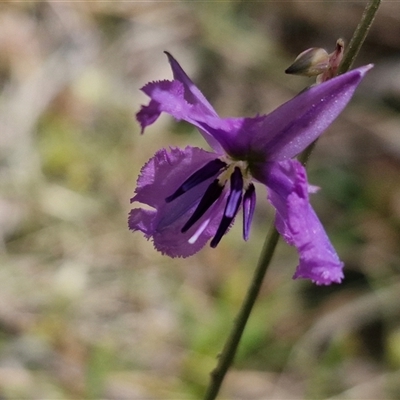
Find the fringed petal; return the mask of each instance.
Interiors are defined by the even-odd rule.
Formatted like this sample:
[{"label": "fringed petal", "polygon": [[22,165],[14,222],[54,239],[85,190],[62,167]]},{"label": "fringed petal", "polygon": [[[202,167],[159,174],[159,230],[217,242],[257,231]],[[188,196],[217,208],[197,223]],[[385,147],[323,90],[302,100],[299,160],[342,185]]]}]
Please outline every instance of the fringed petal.
[{"label": "fringed petal", "polygon": [[296,247],[299,254],[300,261],[293,278],[303,278],[310,279],[318,285],[328,285],[332,283],[340,283],[343,277],[343,265],[333,247],[322,225],[309,202],[309,187],[305,169],[298,161],[290,160],[280,162],[270,163],[266,168],[266,184],[269,190],[268,199],[276,209],[276,227],[287,243]]},{"label": "fringed petal", "polygon": [[201,219],[185,232],[180,231],[198,204],[207,187],[214,178],[206,180],[169,203],[165,199],[169,196],[184,182],[188,175],[193,173],[215,158],[215,154],[196,148],[188,147],[183,150],[174,148],[169,152],[164,149],[158,151],[154,157],[145,164],[138,179],[135,195],[131,200],[132,204],[138,202],[151,207],[151,209],[135,208],[130,213],[128,223],[130,229],[134,231],[138,230],[143,232],[146,238],[152,239],[155,247],[159,251],[172,257],[187,257],[199,251],[215,233],[223,214],[226,195],[224,194],[205,212]]}]

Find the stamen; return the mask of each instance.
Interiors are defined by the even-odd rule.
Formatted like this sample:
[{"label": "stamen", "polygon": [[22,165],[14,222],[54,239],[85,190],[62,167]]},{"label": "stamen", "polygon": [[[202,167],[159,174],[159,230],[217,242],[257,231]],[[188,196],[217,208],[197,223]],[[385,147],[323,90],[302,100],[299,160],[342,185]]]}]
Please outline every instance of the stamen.
[{"label": "stamen", "polygon": [[217,158],[209,162],[201,168],[192,174],[172,195],[169,196],[164,200],[168,203],[172,201],[194,187],[198,185],[206,180],[215,176],[228,164]]},{"label": "stamen", "polygon": [[193,244],[197,241],[200,236],[204,231],[207,227],[210,222],[211,219],[209,218],[205,221],[204,221],[188,241],[188,243]]},{"label": "stamen", "polygon": [[248,187],[244,194],[243,199],[243,237],[246,242],[249,237],[249,233],[252,220],[253,219],[256,202],[256,194],[254,185],[251,183]]},{"label": "stamen", "polygon": [[204,194],[197,207],[192,215],[180,231],[184,233],[188,231],[205,213],[220,196],[223,190],[224,186],[221,186],[219,180],[215,179],[209,186]]},{"label": "stamen", "polygon": [[230,178],[230,183],[231,189],[227,201],[225,209],[224,214],[221,221],[216,233],[214,237],[210,242],[210,246],[214,248],[216,247],[226,232],[235,216],[236,215],[242,200],[243,183],[243,179],[241,171],[239,167],[235,167],[234,171]]}]

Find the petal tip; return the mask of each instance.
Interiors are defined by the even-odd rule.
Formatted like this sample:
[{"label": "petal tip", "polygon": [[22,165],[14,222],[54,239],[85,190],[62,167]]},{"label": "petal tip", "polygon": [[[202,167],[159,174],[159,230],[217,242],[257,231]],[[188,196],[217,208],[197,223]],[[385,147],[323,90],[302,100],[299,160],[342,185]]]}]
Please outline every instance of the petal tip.
[{"label": "petal tip", "polygon": [[164,54],[168,57],[168,59],[174,58],[173,57],[169,51],[164,50],[164,52],[163,50]]},{"label": "petal tip", "polygon": [[297,268],[292,278],[296,280],[297,279],[308,279],[318,286],[327,286],[333,284],[340,284],[344,278],[343,269],[344,265],[341,261],[334,265],[330,265],[327,263],[324,265],[316,266],[306,265],[306,263],[299,262],[301,263]]},{"label": "petal tip", "polygon": [[356,69],[356,70],[360,72],[361,76],[363,76],[374,67],[374,64],[372,63],[365,65]]}]

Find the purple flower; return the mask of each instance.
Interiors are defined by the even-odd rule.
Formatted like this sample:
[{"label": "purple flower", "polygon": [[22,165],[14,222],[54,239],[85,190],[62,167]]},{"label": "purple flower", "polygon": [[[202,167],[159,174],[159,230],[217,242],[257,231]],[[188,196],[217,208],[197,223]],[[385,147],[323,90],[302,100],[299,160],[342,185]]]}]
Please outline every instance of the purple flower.
[{"label": "purple flower", "polygon": [[252,118],[221,118],[171,55],[167,53],[175,79],[148,83],[142,89],[151,99],[148,105],[142,107],[136,116],[143,130],[155,121],[163,111],[180,120],[184,120],[197,127],[212,149],[208,151],[194,147],[161,149],[142,168],[132,202],[138,202],[150,207],[132,209],[129,216],[129,229],[142,231],[147,239],[152,239],[157,250],[172,257],[187,257],[197,252],[211,239],[210,246],[216,247],[233,222],[239,208],[243,207],[243,237],[247,241],[256,201],[254,181],[264,184],[268,190],[268,199],[276,210],[276,227],[287,243],[297,248],[300,261],[293,278],[308,278],[318,284],[339,283],[343,277],[343,264],[339,259],[309,201],[309,193],[316,190],[308,184],[305,168],[297,161],[292,159],[322,134],[348,103],[359,83],[371,65],[359,68],[306,90],[269,114]]}]

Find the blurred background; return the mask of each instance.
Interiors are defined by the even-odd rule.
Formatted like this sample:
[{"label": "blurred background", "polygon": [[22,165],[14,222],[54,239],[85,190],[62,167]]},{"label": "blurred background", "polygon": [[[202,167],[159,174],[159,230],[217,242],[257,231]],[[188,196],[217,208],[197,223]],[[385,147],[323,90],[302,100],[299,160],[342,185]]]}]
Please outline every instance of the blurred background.
[{"label": "blurred background", "polygon": [[[245,293],[274,214],[263,187],[258,187],[258,203],[250,241],[243,243],[238,223],[214,250],[207,247],[190,259],[170,259],[157,253],[141,234],[127,231],[127,216],[140,167],[162,146],[207,145],[192,127],[163,116],[141,136],[134,114],[148,100],[139,90],[147,81],[172,78],[163,50],[173,54],[222,116],[249,116],[270,111],[300,91],[314,80],[283,74],[298,53],[310,47],[322,47],[331,52],[339,36],[349,42],[364,9],[366,1],[261,2],[227,1],[63,2],[1,2],[0,9],[0,399],[199,399]],[[319,288],[307,281],[291,280],[297,263],[296,250],[281,242],[244,336],[236,361],[223,387],[220,399],[400,399],[400,2],[383,2],[356,65],[376,64],[345,111],[320,140],[309,164],[309,181],[322,188],[311,200],[345,266],[346,280],[340,285]]]}]

